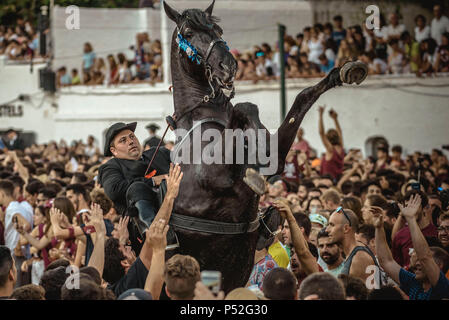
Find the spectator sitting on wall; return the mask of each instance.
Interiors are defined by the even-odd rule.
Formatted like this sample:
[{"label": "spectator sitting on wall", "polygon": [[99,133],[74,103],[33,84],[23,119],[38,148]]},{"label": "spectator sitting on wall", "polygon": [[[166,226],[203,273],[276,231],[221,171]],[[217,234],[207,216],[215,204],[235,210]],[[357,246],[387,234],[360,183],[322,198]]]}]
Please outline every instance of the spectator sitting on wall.
[{"label": "spectator sitting on wall", "polygon": [[73,68],[71,72],[72,78],[71,86],[72,85],[77,85],[81,83],[81,80],[79,76],[78,71],[75,67],[74,70]]},{"label": "spectator sitting on wall", "polygon": [[320,65],[319,63],[319,65],[323,76],[327,75],[334,67],[334,62],[333,60],[329,60],[325,54],[324,53],[319,56]]}]

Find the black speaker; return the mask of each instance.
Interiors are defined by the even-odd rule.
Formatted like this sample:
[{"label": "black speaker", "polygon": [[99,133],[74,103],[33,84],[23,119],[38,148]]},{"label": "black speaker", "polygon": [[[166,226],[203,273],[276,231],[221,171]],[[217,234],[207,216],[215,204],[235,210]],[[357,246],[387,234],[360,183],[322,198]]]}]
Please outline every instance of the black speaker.
[{"label": "black speaker", "polygon": [[45,91],[54,93],[56,90],[56,73],[51,70],[47,68],[44,68],[39,70],[39,87],[43,89]]}]

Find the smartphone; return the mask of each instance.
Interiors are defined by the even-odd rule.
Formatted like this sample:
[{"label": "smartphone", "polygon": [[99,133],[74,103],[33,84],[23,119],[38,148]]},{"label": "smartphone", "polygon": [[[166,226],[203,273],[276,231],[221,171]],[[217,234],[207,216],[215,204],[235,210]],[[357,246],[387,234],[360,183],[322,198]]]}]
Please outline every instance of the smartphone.
[{"label": "smartphone", "polygon": [[411,183],[411,186],[413,190],[420,190],[420,183]]},{"label": "smartphone", "polygon": [[210,289],[212,293],[217,294],[219,293],[221,286],[221,281],[222,277],[221,272],[217,271],[208,271],[206,270],[201,272],[201,280],[205,286],[209,288]]}]

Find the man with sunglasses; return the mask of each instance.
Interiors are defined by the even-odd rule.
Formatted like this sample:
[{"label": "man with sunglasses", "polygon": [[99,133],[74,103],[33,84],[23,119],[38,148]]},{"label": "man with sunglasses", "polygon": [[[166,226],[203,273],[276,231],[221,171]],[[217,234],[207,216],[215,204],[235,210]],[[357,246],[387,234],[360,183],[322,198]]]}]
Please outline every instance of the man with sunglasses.
[{"label": "man with sunglasses", "polygon": [[[333,243],[339,244],[342,248],[346,258],[341,274],[345,274],[359,278],[365,282],[367,286],[372,285],[377,288],[380,284],[379,270],[377,262],[374,255],[369,248],[362,243],[356,240],[355,235],[358,229],[358,216],[351,210],[338,207],[331,215],[326,231],[329,236],[329,240]],[[373,275],[373,271],[375,272],[374,277],[375,282],[374,284],[367,278]],[[373,289],[371,286],[369,289]]]}]

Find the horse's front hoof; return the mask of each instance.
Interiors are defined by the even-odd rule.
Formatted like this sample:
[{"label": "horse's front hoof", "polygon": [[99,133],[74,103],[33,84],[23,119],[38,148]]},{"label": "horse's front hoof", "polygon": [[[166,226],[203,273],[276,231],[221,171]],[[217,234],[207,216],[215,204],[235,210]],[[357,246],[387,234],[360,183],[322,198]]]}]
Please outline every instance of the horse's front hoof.
[{"label": "horse's front hoof", "polygon": [[246,171],[245,176],[243,180],[255,193],[261,196],[265,193],[265,179],[255,170],[249,167]]},{"label": "horse's front hoof", "polygon": [[353,62],[348,62],[343,65],[340,70],[340,77],[343,83],[351,84],[355,82],[357,84],[359,84],[367,77],[368,73],[368,68],[366,64],[360,61],[355,61]]}]

